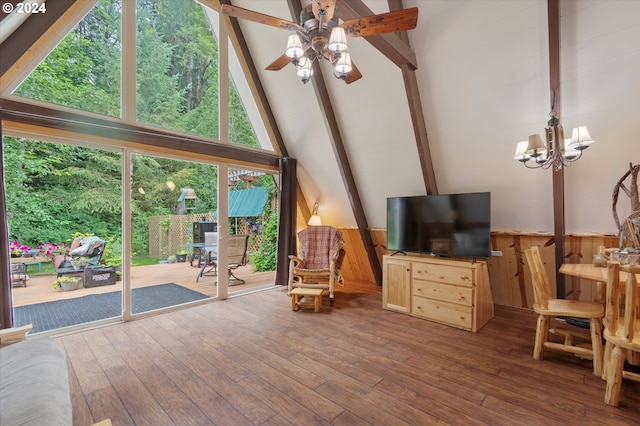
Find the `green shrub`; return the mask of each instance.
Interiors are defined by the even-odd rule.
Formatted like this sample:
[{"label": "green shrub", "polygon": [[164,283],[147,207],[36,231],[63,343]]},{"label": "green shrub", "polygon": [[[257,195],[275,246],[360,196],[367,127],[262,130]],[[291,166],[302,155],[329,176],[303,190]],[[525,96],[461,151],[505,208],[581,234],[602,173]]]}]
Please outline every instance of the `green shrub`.
[{"label": "green shrub", "polygon": [[263,232],[261,244],[259,251],[252,256],[251,259],[255,267],[255,271],[270,271],[276,269],[277,259],[277,239],[278,217],[277,211],[273,211],[270,216],[269,219],[263,229]]}]

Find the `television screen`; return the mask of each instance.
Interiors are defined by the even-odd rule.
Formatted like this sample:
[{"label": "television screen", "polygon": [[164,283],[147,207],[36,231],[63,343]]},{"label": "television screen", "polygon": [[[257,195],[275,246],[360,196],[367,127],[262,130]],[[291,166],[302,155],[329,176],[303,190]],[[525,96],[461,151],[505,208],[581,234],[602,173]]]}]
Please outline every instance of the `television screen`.
[{"label": "television screen", "polygon": [[391,251],[422,253],[427,253],[440,256],[472,258],[489,258],[491,253],[490,240],[491,233],[490,218],[490,192],[404,197],[387,198],[387,249]]}]

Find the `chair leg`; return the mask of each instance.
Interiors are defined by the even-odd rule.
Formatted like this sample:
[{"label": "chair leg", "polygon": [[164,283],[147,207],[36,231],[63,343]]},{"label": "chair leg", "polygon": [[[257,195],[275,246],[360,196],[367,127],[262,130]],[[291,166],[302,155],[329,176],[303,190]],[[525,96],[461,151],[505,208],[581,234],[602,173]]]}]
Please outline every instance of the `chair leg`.
[{"label": "chair leg", "polygon": [[624,350],[622,350],[619,346],[615,346],[612,352],[611,359],[609,363],[609,370],[607,373],[607,381],[605,393],[604,402],[608,405],[616,407],[619,405],[620,394],[625,356]]},{"label": "chair leg", "polygon": [[602,333],[602,324],[600,318],[590,318],[590,328],[592,344],[593,356],[592,360],[593,362],[593,368],[594,374],[598,376],[602,376],[603,358]]},{"label": "chair leg", "polygon": [[533,357],[537,360],[541,359],[541,355],[544,344],[548,339],[549,322],[549,318],[544,315],[539,315],[537,322],[536,332]]},{"label": "chair leg", "polygon": [[606,381],[608,378],[610,368],[611,358],[613,348],[613,344],[611,342],[607,341],[606,341],[604,353],[603,360],[602,379]]}]

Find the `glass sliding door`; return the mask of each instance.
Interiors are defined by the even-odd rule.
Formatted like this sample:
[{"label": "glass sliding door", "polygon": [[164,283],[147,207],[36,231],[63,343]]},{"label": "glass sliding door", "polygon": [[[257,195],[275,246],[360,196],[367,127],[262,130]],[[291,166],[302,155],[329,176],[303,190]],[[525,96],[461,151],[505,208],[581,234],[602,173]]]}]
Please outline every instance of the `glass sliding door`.
[{"label": "glass sliding door", "polygon": [[33,334],[121,317],[122,307],[121,281],[117,272],[122,262],[122,156],[121,152],[23,138],[5,137],[3,141],[7,206],[12,268],[15,272],[12,289],[15,325],[33,324]]},{"label": "glass sliding door", "polygon": [[132,256],[130,272],[132,314],[138,314],[218,296],[217,287],[205,278],[216,272],[217,225],[215,215],[217,203],[217,181],[218,167],[214,165],[141,154],[131,154],[131,244]]},{"label": "glass sliding door", "polygon": [[229,287],[229,294],[233,294],[248,291],[274,283],[277,254],[277,225],[278,221],[277,200],[277,186],[273,175],[262,171],[240,168],[230,168],[228,174],[229,187],[228,198],[228,215],[230,242],[236,239],[236,245],[242,243],[243,250],[230,248],[228,279]]}]

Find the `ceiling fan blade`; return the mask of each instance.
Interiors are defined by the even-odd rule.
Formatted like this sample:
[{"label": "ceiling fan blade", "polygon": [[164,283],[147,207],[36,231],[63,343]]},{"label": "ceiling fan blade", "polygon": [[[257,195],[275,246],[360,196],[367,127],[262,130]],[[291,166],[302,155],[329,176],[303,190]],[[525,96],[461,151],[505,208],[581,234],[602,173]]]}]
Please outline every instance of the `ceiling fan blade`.
[{"label": "ceiling fan blade", "polygon": [[418,7],[417,7],[397,11],[375,15],[360,18],[346,21],[340,25],[345,31],[348,37],[363,37],[376,35],[385,33],[409,30],[414,29],[417,24]]},{"label": "ceiling fan blade", "polygon": [[353,61],[351,61],[351,63],[352,69],[344,80],[346,84],[350,84],[362,78],[362,75],[357,67]]},{"label": "ceiling fan blade", "polygon": [[286,54],[283,54],[264,69],[268,70],[275,71],[276,71],[280,70],[290,63],[291,62],[291,58],[289,58]]},{"label": "ceiling fan blade", "polygon": [[303,27],[296,23],[260,13],[246,9],[227,4],[223,4],[221,7],[221,13],[237,18],[243,19],[292,31],[304,31]]},{"label": "ceiling fan blade", "polygon": [[319,10],[326,10],[326,18],[327,22],[333,18],[335,12],[335,8],[336,0],[314,0],[313,3],[312,10],[315,17],[320,22]]}]

